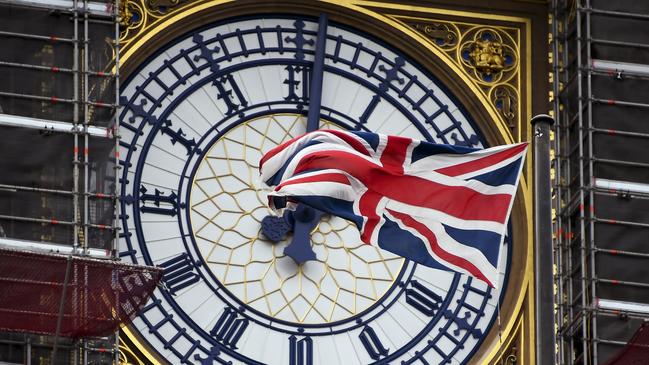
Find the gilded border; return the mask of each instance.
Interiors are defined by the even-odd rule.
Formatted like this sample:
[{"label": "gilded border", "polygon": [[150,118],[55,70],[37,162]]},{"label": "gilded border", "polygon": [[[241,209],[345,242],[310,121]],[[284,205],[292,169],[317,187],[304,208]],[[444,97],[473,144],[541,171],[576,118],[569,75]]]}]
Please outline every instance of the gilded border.
[{"label": "gilded border", "polygon": [[[401,21],[390,16],[389,11],[407,11],[419,13],[423,18],[440,15],[516,23],[521,24],[525,30],[525,76],[518,74],[520,86],[525,78],[525,86],[526,114],[520,122],[531,119],[531,20],[527,18],[417,6],[401,4],[354,0],[320,0],[311,4],[316,9],[321,4],[326,4],[360,13],[398,31],[423,47],[431,54],[442,60],[445,64],[467,87],[477,99],[495,125],[499,138],[499,143],[511,143],[523,140],[530,140],[530,129],[523,135],[513,136],[509,128],[499,114],[497,110],[477,84],[463,71],[459,65],[449,60],[445,53],[434,45],[421,33]],[[529,359],[534,359],[534,321],[524,319],[533,313],[533,287],[532,214],[532,191],[527,182],[531,176],[531,154],[527,154],[527,166],[520,184],[519,203],[519,213],[526,217],[517,222],[527,243],[523,277],[521,281],[519,294],[513,302],[514,311],[501,327],[501,341],[482,344],[490,346],[486,353],[482,353],[473,363],[493,363],[502,359],[504,347],[518,336],[527,337],[519,358],[524,363]],[[140,25],[137,34],[133,33],[126,43],[121,44],[120,53],[120,65],[126,64],[139,52],[145,52],[147,47],[157,33],[167,28],[206,10],[234,2],[232,0],[201,0],[181,5],[164,14],[149,18],[149,23]],[[122,332],[144,357],[153,364],[160,364],[159,360],[146,348],[129,328],[123,328]]]}]

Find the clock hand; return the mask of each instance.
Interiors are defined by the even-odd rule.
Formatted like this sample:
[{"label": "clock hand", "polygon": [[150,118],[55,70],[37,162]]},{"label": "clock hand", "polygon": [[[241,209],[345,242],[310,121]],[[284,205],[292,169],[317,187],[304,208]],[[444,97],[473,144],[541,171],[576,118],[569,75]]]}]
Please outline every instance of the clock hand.
[{"label": "clock hand", "polygon": [[312,74],[309,97],[309,108],[307,122],[307,132],[311,132],[319,129],[320,114],[322,93],[322,89],[324,69],[325,48],[328,19],[327,14],[321,14],[319,18],[319,22]]},{"label": "clock hand", "polygon": [[[316,259],[316,255],[311,246],[310,233],[320,220],[320,218],[324,213],[300,203],[293,214],[294,221],[293,230],[293,238],[289,245],[285,247],[284,254],[291,257],[294,261],[300,265],[307,261]],[[309,108],[307,120],[306,131],[311,132],[319,129],[321,103],[324,65],[325,48],[328,19],[327,14],[321,14],[319,18],[318,32],[317,36],[310,88],[309,99]]]},{"label": "clock hand", "polygon": [[301,264],[307,261],[316,259],[316,253],[311,249],[310,233],[318,224],[324,212],[312,208],[303,204],[299,204],[294,212],[291,212],[293,223],[293,233],[294,233],[292,241],[284,250],[284,254],[291,257],[296,263]]},{"label": "clock hand", "polygon": [[[262,221],[262,231],[267,238],[274,242],[281,240],[288,231],[292,229],[294,234],[291,242],[284,248],[284,254],[291,257],[297,264],[301,265],[307,261],[316,259],[316,255],[311,246],[310,233],[317,224],[324,213],[300,203],[294,212],[287,211],[282,218],[267,216]],[[306,128],[307,132],[316,131],[319,127],[323,79],[325,48],[328,20],[327,14],[320,14],[318,29],[309,95],[309,109]]]}]

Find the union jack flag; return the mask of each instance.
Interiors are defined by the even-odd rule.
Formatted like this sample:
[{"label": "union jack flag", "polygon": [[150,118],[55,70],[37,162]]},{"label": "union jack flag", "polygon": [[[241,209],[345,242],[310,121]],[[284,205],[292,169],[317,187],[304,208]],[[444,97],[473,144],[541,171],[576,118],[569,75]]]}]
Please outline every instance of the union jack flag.
[{"label": "union jack flag", "polygon": [[269,195],[269,205],[273,210],[301,203],[354,222],[358,227],[362,241],[430,267],[464,273],[486,282],[493,287],[498,279],[498,260],[528,144],[524,143],[481,149],[430,143],[397,136],[388,136],[374,133],[319,130],[293,139],[278,146],[264,155],[259,165],[262,180],[274,189]]}]

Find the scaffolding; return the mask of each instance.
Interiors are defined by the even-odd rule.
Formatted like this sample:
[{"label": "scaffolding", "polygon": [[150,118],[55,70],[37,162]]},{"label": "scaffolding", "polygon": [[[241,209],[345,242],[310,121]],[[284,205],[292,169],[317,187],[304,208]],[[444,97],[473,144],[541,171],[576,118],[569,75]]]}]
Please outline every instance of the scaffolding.
[{"label": "scaffolding", "polygon": [[[0,0],[0,43],[3,47],[0,58],[0,135],[3,139],[0,168],[0,248],[7,248],[83,256],[104,260],[119,260],[116,250],[119,231],[118,192],[119,144],[117,111],[119,90],[118,73],[119,55],[118,0]],[[0,338],[0,363],[106,364],[118,362],[118,335],[80,340],[16,333],[1,333]]]},{"label": "scaffolding", "polygon": [[649,27],[649,2],[613,2],[602,0],[553,0],[551,7],[552,31],[551,39],[553,70],[551,75],[554,113],[557,121],[554,142],[555,157],[553,161],[554,178],[553,191],[555,259],[556,269],[556,315],[558,347],[557,364],[604,364],[613,359],[649,317],[649,246],[646,242],[649,232],[649,154],[645,152],[649,136],[649,124],[646,117],[649,106]]}]

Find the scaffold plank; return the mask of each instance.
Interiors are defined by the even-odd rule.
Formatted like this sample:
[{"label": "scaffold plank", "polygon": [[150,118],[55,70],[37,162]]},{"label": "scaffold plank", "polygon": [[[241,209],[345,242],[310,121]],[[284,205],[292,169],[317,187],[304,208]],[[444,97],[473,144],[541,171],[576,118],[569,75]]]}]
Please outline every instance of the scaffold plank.
[{"label": "scaffold plank", "polygon": [[649,194],[649,184],[622,181],[599,178],[595,178],[594,181],[596,187],[611,190]]},{"label": "scaffold plank", "polygon": [[[72,12],[75,11],[75,2],[77,5],[76,10],[83,11],[84,9],[84,2],[80,1],[76,2],[72,0],[0,0],[0,3],[3,3],[13,5],[18,5],[55,10],[55,9]],[[100,2],[88,1],[88,10],[90,14],[102,16],[115,16],[114,6],[112,2],[102,3]]]},{"label": "scaffold plank", "polygon": [[628,72],[641,75],[645,75],[649,76],[649,65],[632,63],[611,61],[597,59],[593,59],[591,63],[592,67],[596,69],[618,72]]},{"label": "scaffold plank", "polygon": [[[80,254],[80,252],[75,252],[73,245],[66,245],[43,242],[18,239],[5,237],[0,237],[0,249],[3,248],[11,249],[26,250],[43,253],[72,254]],[[85,255],[92,258],[107,259],[111,258],[111,251],[93,248],[88,248]]]},{"label": "scaffold plank", "polygon": [[639,303],[607,299],[598,298],[596,302],[599,309],[613,310],[614,311],[629,312],[645,314],[649,314],[649,305],[644,303]]},{"label": "scaffold plank", "polygon": [[93,126],[89,126],[85,127],[81,124],[76,125],[72,123],[34,118],[20,116],[7,114],[0,114],[0,125],[5,126],[21,127],[42,130],[70,133],[83,133],[85,128],[85,132],[92,136],[99,137],[113,138],[114,134],[112,129],[108,128]]}]

